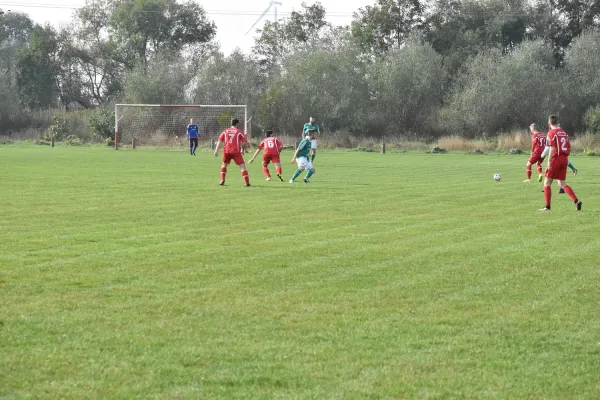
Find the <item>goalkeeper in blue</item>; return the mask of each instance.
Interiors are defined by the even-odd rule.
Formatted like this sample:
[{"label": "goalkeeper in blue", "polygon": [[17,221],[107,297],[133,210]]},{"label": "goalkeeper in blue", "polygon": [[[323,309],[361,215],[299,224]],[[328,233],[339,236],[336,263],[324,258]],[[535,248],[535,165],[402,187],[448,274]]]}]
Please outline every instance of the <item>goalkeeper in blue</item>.
[{"label": "goalkeeper in blue", "polygon": [[311,149],[311,142],[314,138],[315,133],[314,129],[310,129],[307,136],[301,141],[297,148],[291,161],[292,165],[296,161],[298,168],[292,177],[289,182],[293,184],[295,180],[304,170],[308,170],[306,177],[302,180],[306,183],[309,183],[309,178],[316,172],[312,164],[308,159]]},{"label": "goalkeeper in blue", "polygon": [[[321,134],[319,125],[315,122],[315,118],[309,117],[309,122],[304,125],[303,129],[302,140],[308,134],[309,130],[313,130],[315,134]],[[310,158],[311,163],[313,163],[316,155],[317,143],[316,136],[311,141],[311,150],[312,154]]]},{"label": "goalkeeper in blue", "polygon": [[198,125],[194,123],[194,119],[190,119],[190,123],[187,127],[187,137],[189,141],[190,151],[190,155],[194,155],[195,157],[195,152],[198,146],[199,130],[199,129]]}]

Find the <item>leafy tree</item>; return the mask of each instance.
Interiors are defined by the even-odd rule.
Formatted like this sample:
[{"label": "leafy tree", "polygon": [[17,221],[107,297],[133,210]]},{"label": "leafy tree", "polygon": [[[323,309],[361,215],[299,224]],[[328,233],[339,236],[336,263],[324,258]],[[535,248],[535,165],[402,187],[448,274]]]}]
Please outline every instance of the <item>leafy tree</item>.
[{"label": "leafy tree", "polygon": [[32,20],[25,14],[17,12],[9,12],[5,13],[0,13],[0,66],[6,67],[10,70],[12,67],[13,59],[17,50],[27,45],[30,41],[34,26]]},{"label": "leafy tree", "polygon": [[593,30],[585,32],[573,41],[570,47],[565,54],[565,73],[569,83],[567,87],[570,93],[569,97],[568,106],[570,117],[576,120],[576,128],[581,130],[585,111],[600,104],[600,77],[598,73],[598,66],[600,62],[600,30]]},{"label": "leafy tree", "polygon": [[49,26],[44,27],[36,27],[33,31],[31,45],[27,48],[23,48],[18,51],[16,55],[16,71],[17,69],[16,81],[20,95],[21,103],[25,106],[31,109],[44,109],[57,105],[58,93],[59,89],[58,84],[58,78],[61,67],[58,61],[59,59],[58,54],[60,50],[60,46],[57,33]]},{"label": "leafy tree", "polygon": [[119,48],[117,44],[112,38],[107,28],[111,15],[110,0],[87,0],[86,5],[76,11],[73,26],[74,32],[70,55],[76,64],[80,74],[84,93],[90,99],[93,104],[101,105],[115,97],[122,89],[122,76],[124,69],[123,57],[119,52]]},{"label": "leafy tree", "polygon": [[196,76],[197,83],[194,92],[194,102],[201,104],[256,104],[260,95],[264,89],[265,78],[260,72],[257,64],[238,50],[226,57],[221,53],[217,52],[206,62],[201,70]]},{"label": "leafy tree", "polygon": [[470,137],[481,135],[491,135],[498,132],[527,127],[533,121],[543,122],[549,113],[561,113],[569,101],[564,90],[565,86],[561,73],[553,68],[554,60],[551,48],[540,41],[524,43],[507,55],[503,55],[501,50],[490,50],[481,53],[467,63],[465,73],[460,76],[452,92],[447,106],[442,112],[442,124],[449,132]]},{"label": "leafy tree", "polygon": [[370,87],[373,104],[373,118],[380,123],[384,134],[414,133],[421,134],[429,134],[431,129],[435,127],[435,118],[441,105],[446,74],[442,65],[442,58],[433,49],[430,45],[421,43],[416,40],[401,48],[391,50],[383,57],[377,60],[369,69]]},{"label": "leafy tree", "polygon": [[289,56],[283,62],[284,73],[276,77],[270,77],[268,86],[259,103],[258,117],[262,123],[287,134],[298,134],[298,130],[310,115],[316,116],[326,132],[344,129],[360,132],[368,131],[368,122],[365,116],[368,111],[368,89],[365,79],[365,64],[360,62],[357,51],[351,47],[343,47],[334,52],[328,51],[303,52]]},{"label": "leafy tree", "polygon": [[425,25],[424,5],[418,0],[377,0],[374,6],[367,6],[358,10],[354,15],[354,19],[351,25],[352,38],[358,43],[363,50],[379,54],[383,53],[394,47],[398,47],[405,43],[410,34],[423,29]]},{"label": "leafy tree", "polygon": [[499,49],[506,54],[525,39],[528,27],[532,19],[528,12],[527,3],[522,0],[507,1],[495,0],[490,0],[483,2],[471,0],[460,1],[454,0],[437,0],[432,9],[427,21],[427,31],[425,37],[437,52],[443,56],[446,69],[451,73],[455,73],[466,60],[482,51],[493,48]]},{"label": "leafy tree", "polygon": [[256,40],[253,50],[263,71],[270,71],[276,66],[280,66],[284,58],[292,54],[309,50],[317,51],[325,48],[331,50],[343,45],[347,36],[347,28],[337,28],[326,21],[326,11],[320,2],[308,6],[303,2],[301,11],[293,11],[289,19],[284,22],[267,22],[262,30],[257,30],[261,34]]},{"label": "leafy tree", "polygon": [[140,63],[132,70],[125,73],[124,78],[124,96],[126,101],[130,103],[173,104],[183,104],[187,102],[186,94],[192,75],[186,65],[181,63],[177,53],[174,54],[168,51],[162,51],[153,55],[146,63]]},{"label": "leafy tree", "polygon": [[190,46],[211,41],[215,35],[215,26],[213,22],[209,21],[203,8],[197,3],[190,0],[180,4],[175,0],[112,0],[113,7],[109,22],[114,41],[122,45],[123,56],[122,60],[128,69],[132,69],[138,62],[146,64],[152,55],[161,51],[178,52]]}]

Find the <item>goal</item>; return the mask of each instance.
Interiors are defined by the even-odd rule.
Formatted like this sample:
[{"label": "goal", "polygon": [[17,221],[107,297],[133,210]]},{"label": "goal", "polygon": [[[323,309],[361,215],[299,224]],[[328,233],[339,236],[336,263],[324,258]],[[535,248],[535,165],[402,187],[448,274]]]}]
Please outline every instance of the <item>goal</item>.
[{"label": "goal", "polygon": [[132,143],[143,145],[155,146],[184,144],[186,140],[186,129],[192,117],[200,129],[200,141],[210,141],[217,138],[220,133],[230,125],[232,118],[237,118],[241,124],[240,128],[250,137],[247,105],[165,105],[143,104],[116,104],[115,109],[115,149],[119,149],[120,145]]}]

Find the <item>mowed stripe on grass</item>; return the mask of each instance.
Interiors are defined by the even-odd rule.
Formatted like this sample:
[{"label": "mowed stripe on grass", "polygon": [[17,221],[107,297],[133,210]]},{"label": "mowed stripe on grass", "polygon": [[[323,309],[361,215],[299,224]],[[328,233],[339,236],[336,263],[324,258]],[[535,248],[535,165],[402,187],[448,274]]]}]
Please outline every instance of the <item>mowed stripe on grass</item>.
[{"label": "mowed stripe on grass", "polygon": [[[310,184],[264,181],[259,163],[249,167],[253,188],[244,188],[238,167],[230,165],[226,187],[218,187],[220,162],[206,151],[193,158],[184,152],[147,149],[117,152],[102,148],[0,147],[0,301],[0,397],[224,398],[488,397],[598,398],[599,394],[600,346],[598,229],[600,172],[597,158],[572,157],[581,174],[568,180],[584,202],[583,212],[577,214],[572,203],[554,188],[553,211],[544,215],[536,210],[544,205],[538,183],[523,184],[525,157],[503,155],[428,154],[381,154],[346,152],[319,152],[315,165],[318,170]],[[289,151],[282,156],[285,178],[293,174]],[[501,183],[492,180],[495,171],[504,175]]]}]

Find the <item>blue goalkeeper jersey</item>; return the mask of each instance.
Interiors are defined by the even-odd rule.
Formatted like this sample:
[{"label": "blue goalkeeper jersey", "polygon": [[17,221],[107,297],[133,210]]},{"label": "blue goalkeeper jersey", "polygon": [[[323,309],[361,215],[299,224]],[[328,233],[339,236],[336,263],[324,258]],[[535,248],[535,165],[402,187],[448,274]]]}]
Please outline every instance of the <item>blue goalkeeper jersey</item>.
[{"label": "blue goalkeeper jersey", "polygon": [[187,134],[189,138],[198,138],[199,136],[199,127],[195,124],[189,124],[187,127]]}]

